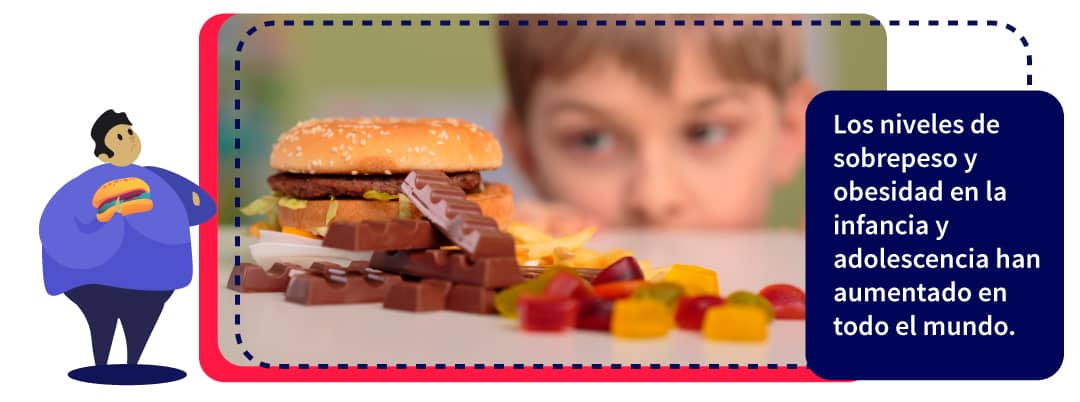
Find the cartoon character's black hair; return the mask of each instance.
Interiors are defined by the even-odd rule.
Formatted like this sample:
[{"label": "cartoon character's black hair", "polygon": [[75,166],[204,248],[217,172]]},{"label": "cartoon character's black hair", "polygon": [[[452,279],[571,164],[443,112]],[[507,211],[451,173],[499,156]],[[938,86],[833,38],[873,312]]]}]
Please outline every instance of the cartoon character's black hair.
[{"label": "cartoon character's black hair", "polygon": [[111,158],[114,154],[112,150],[108,148],[105,142],[105,138],[109,130],[116,126],[121,124],[132,125],[125,113],[117,113],[110,109],[100,115],[93,125],[91,132],[91,136],[95,142],[95,146],[94,155],[97,156],[103,154]]}]

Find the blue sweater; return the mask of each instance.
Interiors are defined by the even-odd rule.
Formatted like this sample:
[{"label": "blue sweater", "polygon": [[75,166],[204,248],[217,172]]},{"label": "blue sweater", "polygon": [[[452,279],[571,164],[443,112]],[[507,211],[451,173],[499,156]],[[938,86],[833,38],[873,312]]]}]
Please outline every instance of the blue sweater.
[{"label": "blue sweater", "polygon": [[[39,234],[42,244],[44,283],[49,295],[58,295],[81,285],[96,284],[136,290],[171,290],[184,287],[190,283],[192,276],[192,258],[189,227],[209,220],[216,211],[214,200],[193,182],[165,169],[132,165],[121,167],[104,164],[87,171],[64,185],[47,204],[39,223]],[[152,210],[124,215],[117,213],[107,222],[98,222],[97,210],[90,200],[101,185],[114,180],[134,177],[148,184]],[[200,206],[194,206],[192,192],[199,194]]]}]

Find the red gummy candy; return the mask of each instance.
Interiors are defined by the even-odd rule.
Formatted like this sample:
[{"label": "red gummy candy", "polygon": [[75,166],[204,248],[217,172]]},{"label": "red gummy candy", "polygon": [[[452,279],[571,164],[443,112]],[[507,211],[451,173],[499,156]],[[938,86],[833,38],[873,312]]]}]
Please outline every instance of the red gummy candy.
[{"label": "red gummy candy", "polygon": [[592,298],[590,299],[580,300],[579,312],[577,322],[577,328],[581,329],[609,331],[614,301],[600,298]]},{"label": "red gummy candy", "polygon": [[775,317],[779,319],[805,319],[805,292],[801,289],[795,286],[788,284],[772,284],[760,290],[759,295],[769,301],[772,305],[775,312]]},{"label": "red gummy candy", "polygon": [[676,325],[680,328],[690,330],[701,330],[705,313],[710,307],[723,304],[725,299],[715,296],[704,295],[694,297],[684,298],[680,301],[676,311],[675,317]]},{"label": "red gummy candy", "polygon": [[558,332],[574,326],[578,318],[579,302],[575,299],[563,296],[521,294],[517,303],[518,315],[521,326],[524,330],[531,331]]},{"label": "red gummy candy", "polygon": [[644,276],[643,272],[634,258],[628,256],[619,259],[600,272],[591,282],[592,285],[597,285],[612,282],[636,280],[643,280]]},{"label": "red gummy candy", "polygon": [[630,297],[635,290],[647,284],[647,282],[643,280],[631,280],[627,281],[612,282],[596,285],[593,290],[597,297],[612,300]]},{"label": "red gummy candy", "polygon": [[789,284],[772,284],[761,289],[758,294],[766,299],[775,306],[779,305],[783,305],[791,303],[801,303],[805,304],[805,292],[799,288]]},{"label": "red gummy candy", "polygon": [[801,320],[806,318],[805,304],[792,303],[790,304],[774,307],[775,314],[775,318],[780,319],[788,319]]},{"label": "red gummy candy", "polygon": [[571,297],[577,299],[586,299],[595,297],[593,290],[589,283],[572,272],[566,271],[562,271],[555,274],[544,289],[543,294],[551,296]]}]

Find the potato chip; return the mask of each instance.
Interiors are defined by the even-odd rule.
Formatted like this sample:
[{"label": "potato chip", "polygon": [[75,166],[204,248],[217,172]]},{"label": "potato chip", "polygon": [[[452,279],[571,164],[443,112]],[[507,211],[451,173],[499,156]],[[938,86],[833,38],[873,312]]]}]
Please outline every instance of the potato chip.
[{"label": "potato chip", "polygon": [[572,266],[573,260],[575,256],[575,251],[564,247],[556,247],[553,251],[552,257],[554,265],[565,266]]},{"label": "potato chip", "polygon": [[633,256],[633,254],[631,251],[624,249],[613,249],[599,255],[597,265],[598,268],[603,268],[608,266],[612,264],[616,261],[624,257]]},{"label": "potato chip", "polygon": [[576,268],[599,269],[605,268],[620,258],[634,255],[631,251],[624,249],[614,249],[603,252],[584,247],[584,243],[588,241],[596,231],[596,227],[591,227],[570,235],[559,237],[554,237],[530,226],[519,223],[511,223],[506,230],[515,238],[515,255],[519,265],[532,266],[551,266],[555,265]]},{"label": "potato chip", "polygon": [[585,248],[579,248],[573,252],[574,254],[569,265],[573,267],[582,268],[590,268],[601,269],[607,266],[601,264],[601,253],[591,249]]},{"label": "potato chip", "polygon": [[549,241],[540,242],[527,244],[525,248],[528,250],[528,254],[530,258],[539,258],[543,256],[549,256],[553,255],[555,248],[560,247],[571,249],[576,249],[582,246],[595,232],[596,227],[590,227],[577,233],[559,238],[555,238]]},{"label": "potato chip", "polygon": [[510,224],[507,228],[506,231],[511,234],[517,243],[537,243],[548,242],[554,240],[553,237],[537,229],[527,225],[515,222]]}]

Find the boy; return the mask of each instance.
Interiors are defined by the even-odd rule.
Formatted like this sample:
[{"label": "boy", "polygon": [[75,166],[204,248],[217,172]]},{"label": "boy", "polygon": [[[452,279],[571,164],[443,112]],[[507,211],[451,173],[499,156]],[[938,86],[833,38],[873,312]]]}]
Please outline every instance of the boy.
[{"label": "boy", "polygon": [[[530,16],[528,26],[518,26],[516,17],[510,26],[500,28],[499,39],[510,103],[501,124],[506,145],[549,204],[522,204],[517,219],[532,223],[550,232],[568,232],[584,225],[735,228],[759,227],[765,223],[773,188],[792,179],[801,168],[804,149],[804,110],[817,91],[804,75],[801,37],[797,28],[750,25],[748,16]],[[747,20],[745,26],[732,26],[732,19]],[[726,26],[712,26],[714,19],[727,20]],[[655,26],[653,20],[667,20],[666,26]],[[686,20],[685,26],[674,26],[674,19]],[[587,19],[588,26],[576,26],[578,19]],[[694,26],[693,20],[706,20],[705,26]],[[568,20],[567,26],[556,26],[557,20]],[[607,20],[607,26],[596,26],[596,20]],[[647,26],[635,26],[638,19],[647,21]],[[538,20],[548,20],[549,26],[538,26]],[[616,20],[627,20],[626,26],[616,26]]]}]

